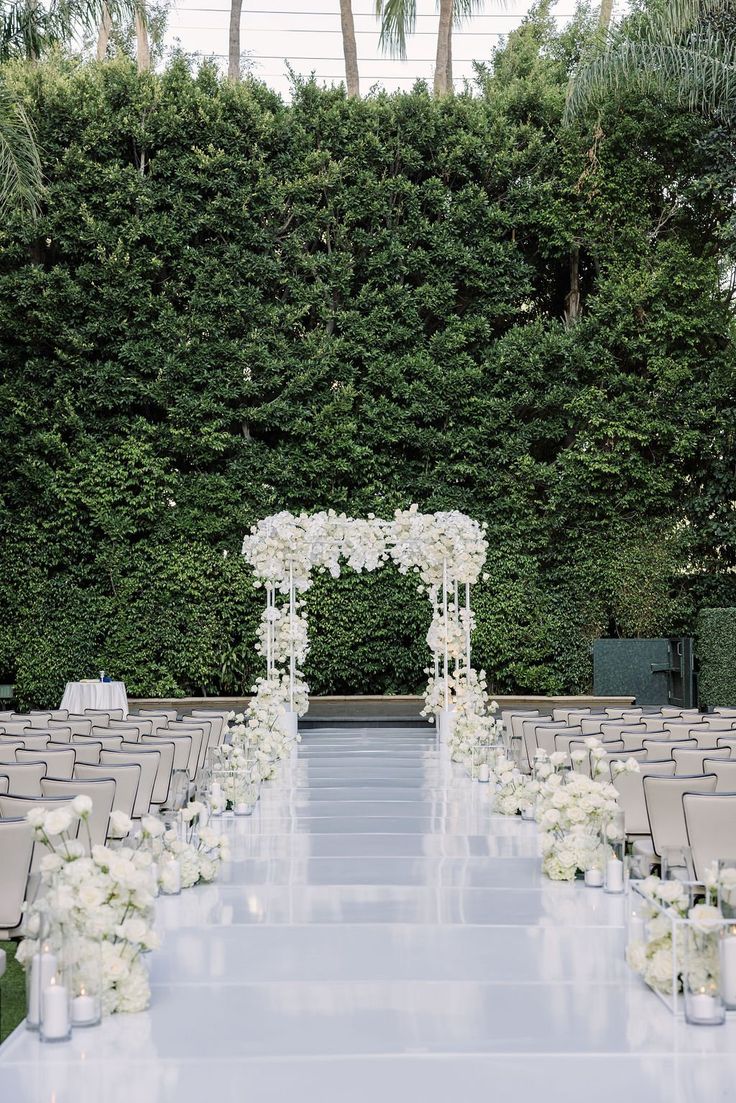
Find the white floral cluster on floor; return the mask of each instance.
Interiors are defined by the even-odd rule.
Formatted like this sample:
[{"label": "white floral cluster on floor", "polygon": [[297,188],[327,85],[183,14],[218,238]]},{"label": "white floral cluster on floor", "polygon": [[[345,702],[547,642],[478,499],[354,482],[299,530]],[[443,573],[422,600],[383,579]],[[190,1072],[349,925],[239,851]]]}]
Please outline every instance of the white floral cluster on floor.
[{"label": "white floral cluster on floor", "polygon": [[[42,942],[53,949],[58,941],[73,949],[79,977],[84,988],[86,966],[91,974],[94,962],[100,961],[101,1000],[104,1013],[143,1011],[150,1003],[150,985],[144,956],[160,944],[154,929],[154,902],[159,890],[170,893],[216,878],[220,863],[228,858],[227,839],[206,826],[206,805],[194,801],[179,813],[177,828],[169,828],[158,816],[144,816],[135,835],[129,817],[114,811],[110,825],[118,836],[127,836],[116,846],[91,846],[87,824],[92,808],[91,798],[79,794],[67,807],[34,809],[26,815],[34,830],[35,841],[49,852],[40,861],[40,888],[32,902],[26,904],[23,927],[24,937],[15,955],[21,963],[29,964]],[[96,991],[94,978],[90,975],[85,986],[88,992]]]}]

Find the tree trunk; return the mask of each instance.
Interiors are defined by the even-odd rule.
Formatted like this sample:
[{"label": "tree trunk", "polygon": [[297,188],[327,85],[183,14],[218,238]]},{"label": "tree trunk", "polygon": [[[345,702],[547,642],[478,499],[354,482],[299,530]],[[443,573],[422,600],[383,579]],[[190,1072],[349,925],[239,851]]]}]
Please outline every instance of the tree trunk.
[{"label": "tree trunk", "polygon": [[96,57],[99,62],[106,58],[112,24],[112,18],[107,4],[103,2],[101,23],[99,27],[96,51]]},{"label": "tree trunk", "polygon": [[448,93],[448,64],[451,70],[451,35],[453,15],[453,0],[440,0],[440,10],[434,80],[434,93],[438,96]]},{"label": "tree trunk", "polygon": [[610,25],[613,7],[613,0],[601,0],[601,3],[599,15],[599,26],[606,31]]},{"label": "tree trunk", "polygon": [[564,320],[566,327],[571,326],[580,316],[582,311],[580,285],[580,245],[576,243],[571,248],[569,258],[569,290],[565,298]]},{"label": "tree trunk", "polygon": [[242,4],[242,0],[231,0],[228,45],[228,79],[237,83],[241,77],[241,60],[240,35]]},{"label": "tree trunk", "polygon": [[150,48],[147,25],[145,19],[140,11],[136,11],[135,18],[135,31],[137,50],[137,63],[138,71],[142,72],[150,70],[151,65]]},{"label": "tree trunk", "polygon": [[356,41],[351,0],[340,0],[341,28],[346,77],[347,91],[349,97],[359,97],[360,91]]},{"label": "tree trunk", "polygon": [[447,59],[446,72],[446,89],[448,93],[454,92],[452,51],[453,41],[453,21],[451,20],[448,32]]}]

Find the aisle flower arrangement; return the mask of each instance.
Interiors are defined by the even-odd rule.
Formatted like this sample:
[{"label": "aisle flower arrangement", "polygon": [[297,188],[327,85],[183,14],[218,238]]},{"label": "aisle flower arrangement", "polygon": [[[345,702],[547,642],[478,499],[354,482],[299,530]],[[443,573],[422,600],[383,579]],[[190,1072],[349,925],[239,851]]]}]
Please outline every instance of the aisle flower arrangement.
[{"label": "aisle flower arrangement", "polygon": [[38,940],[42,930],[53,946],[55,930],[66,940],[73,939],[83,956],[87,944],[101,942],[102,982],[102,1002],[105,1012],[136,1012],[145,1009],[150,1001],[150,989],[144,955],[158,946],[158,938],[152,926],[155,885],[151,853],[141,849],[94,846],[89,856],[76,836],[77,819],[81,819],[84,831],[92,806],[89,796],[77,796],[69,808],[32,810],[27,817],[34,829],[36,840],[49,851],[41,862],[41,891],[26,909],[24,920],[25,937],[17,951],[17,959],[26,965],[38,950]]}]

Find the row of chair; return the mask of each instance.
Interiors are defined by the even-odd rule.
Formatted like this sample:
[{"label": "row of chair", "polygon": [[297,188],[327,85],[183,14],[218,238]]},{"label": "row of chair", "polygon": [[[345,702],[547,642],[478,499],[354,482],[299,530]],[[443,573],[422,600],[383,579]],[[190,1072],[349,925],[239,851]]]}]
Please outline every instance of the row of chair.
[{"label": "row of chair", "polygon": [[120,713],[93,710],[77,716],[57,709],[26,714],[0,712],[0,932],[12,933],[19,923],[29,877],[35,876],[46,848],[34,844],[32,831],[24,817],[31,808],[69,806],[76,795],[88,795],[93,803],[88,825],[78,836],[84,846],[104,844],[109,837],[110,814],[117,810],[134,821],[151,812],[179,808],[190,799],[209,749],[220,745],[227,730],[227,713],[201,709],[181,718],[171,709],[125,716]]},{"label": "row of chair", "polygon": [[[646,865],[675,853],[687,856],[686,875],[702,880],[716,858],[736,859],[736,710],[724,710],[717,714],[694,714],[675,717],[659,712],[654,718],[661,726],[660,730],[642,726],[643,713],[612,719],[605,715],[597,716],[598,731],[582,731],[581,715],[570,713],[556,721],[518,713],[508,719],[508,734],[515,742],[516,759],[524,765],[538,748],[567,753],[574,767],[590,775],[593,771],[593,760],[586,739],[593,734],[601,743],[606,755],[596,761],[618,791],[627,835],[632,839],[635,851]],[[620,771],[620,764],[633,757],[639,766],[638,772]]]}]

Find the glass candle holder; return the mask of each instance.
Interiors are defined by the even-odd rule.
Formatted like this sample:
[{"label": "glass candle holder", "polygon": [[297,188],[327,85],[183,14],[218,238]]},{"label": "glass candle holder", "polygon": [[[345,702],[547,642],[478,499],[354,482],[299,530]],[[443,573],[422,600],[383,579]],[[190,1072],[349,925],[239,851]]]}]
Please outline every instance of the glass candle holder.
[{"label": "glass candle holder", "polygon": [[717,863],[717,903],[720,910],[725,919],[733,919],[736,925],[736,861],[731,859],[719,859]]},{"label": "glass candle holder", "polygon": [[100,1023],[102,1016],[103,975],[101,942],[97,939],[85,938],[77,938],[72,945],[69,974],[71,989],[70,1008],[71,1022],[74,1029],[90,1027]]},{"label": "glass candle holder", "polygon": [[165,857],[162,854],[162,859],[159,865],[159,878],[161,895],[179,895],[181,892],[181,867],[178,859],[169,856]]},{"label": "glass candle holder", "polygon": [[692,1025],[721,1025],[725,1020],[726,1012],[721,990],[720,946],[721,938],[720,930],[706,932],[691,927],[687,932],[682,980],[683,987],[685,1018]]},{"label": "glass candle holder", "polygon": [[66,1042],[71,1036],[71,989],[70,968],[71,960],[70,945],[61,926],[46,925],[39,947],[39,957],[37,963],[33,958],[30,967],[30,985],[29,1014],[37,1020],[40,1041],[45,1042]]},{"label": "glass candle holder", "polygon": [[53,944],[49,937],[39,939],[35,952],[27,962],[25,971],[26,991],[26,1027],[31,1030],[38,1031],[40,1025],[41,1013],[40,1005],[42,992],[56,976],[59,958],[57,945]]},{"label": "glass candle holder", "polygon": [[607,822],[604,826],[602,832],[604,891],[611,894],[620,894],[625,891],[626,883],[625,825],[623,811],[618,811]]},{"label": "glass candle holder", "polygon": [[671,847],[663,847],[660,856],[660,871],[662,880],[680,880],[684,882],[694,881],[694,876],[691,851],[688,846],[673,846]]}]

